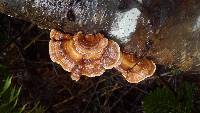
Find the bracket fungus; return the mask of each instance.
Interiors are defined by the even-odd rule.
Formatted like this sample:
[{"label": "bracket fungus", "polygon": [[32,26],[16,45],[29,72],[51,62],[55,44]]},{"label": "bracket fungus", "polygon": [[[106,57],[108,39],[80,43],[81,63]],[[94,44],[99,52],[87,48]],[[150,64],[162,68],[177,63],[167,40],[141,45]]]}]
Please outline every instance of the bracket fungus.
[{"label": "bracket fungus", "polygon": [[71,72],[71,78],[76,81],[79,80],[81,75],[84,75],[89,77],[93,77],[102,75],[105,71],[107,69],[111,69],[116,66],[120,64],[119,59],[120,61],[120,49],[119,45],[115,42],[104,37],[105,36],[99,33],[95,35],[91,34],[86,34],[85,36],[82,32],[78,32],[76,35],[72,36],[68,34],[62,33],[54,29],[50,31],[50,37],[51,39],[49,43],[49,52],[51,60],[61,65],[63,69],[69,72]]},{"label": "bracket fungus", "polygon": [[115,67],[118,71],[120,71],[126,80],[131,83],[138,83],[148,77],[152,76],[154,73],[156,69],[156,66],[154,62],[150,60],[143,58],[140,59],[135,57],[135,55],[133,54],[122,52],[121,59],[122,59],[121,64]]},{"label": "bracket fungus", "polygon": [[84,75],[89,77],[93,77],[102,75],[105,71],[107,69],[111,69],[115,67],[118,71],[120,71],[127,81],[131,83],[137,83],[143,80],[148,77],[152,76],[155,72],[156,66],[153,62],[153,61],[146,59],[145,58],[141,59],[136,58],[133,54],[129,53],[121,52],[120,49],[119,45],[115,42],[104,37],[105,36],[99,33],[95,35],[91,34],[87,34],[85,35],[81,32],[79,32],[73,36],[61,32],[54,29],[50,31],[50,37],[51,39],[49,43],[49,52],[51,60],[61,65],[63,69],[69,72],[71,72],[71,77],[72,79],[77,81],[79,80],[81,75]]}]

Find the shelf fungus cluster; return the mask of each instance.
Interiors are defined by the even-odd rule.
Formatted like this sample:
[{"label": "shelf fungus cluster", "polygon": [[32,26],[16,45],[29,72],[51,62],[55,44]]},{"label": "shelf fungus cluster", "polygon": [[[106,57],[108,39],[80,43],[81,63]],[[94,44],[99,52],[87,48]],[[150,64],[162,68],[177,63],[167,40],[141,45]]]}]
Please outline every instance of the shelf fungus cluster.
[{"label": "shelf fungus cluster", "polygon": [[95,35],[89,34],[85,35],[80,32],[73,36],[71,36],[68,34],[64,34],[60,32],[55,30],[51,30],[50,37],[51,39],[49,43],[49,51],[51,60],[61,65],[63,69],[67,71],[72,73],[70,77],[74,80],[79,80],[81,74],[89,77],[93,77],[102,75],[105,71],[107,69],[111,69],[116,66],[119,65],[120,55],[120,49],[119,45],[115,42],[106,38],[101,34],[100,33]]},{"label": "shelf fungus cluster", "polygon": [[120,71],[126,80],[131,83],[137,83],[153,75],[156,69],[156,65],[153,62],[153,61],[143,58],[142,59],[136,58],[134,54],[127,53],[123,52],[121,56],[122,62],[121,60],[121,64],[115,67],[118,71]]},{"label": "shelf fungus cluster", "polygon": [[115,68],[122,73],[122,74],[128,82],[133,83],[137,83],[141,81],[150,76],[152,76],[155,71],[156,67],[154,63],[152,61],[145,59],[138,59],[132,54],[125,53],[120,51],[120,49],[119,45],[115,42],[104,37],[105,36],[99,33],[94,35],[92,34],[86,34],[86,35],[81,32],[79,32],[73,36],[61,32],[54,29],[50,31],[50,37],[51,39],[49,43],[49,52],[51,60],[61,65],[63,69],[69,72],[71,72],[71,78],[76,81],[79,80],[81,75],[84,75],[89,77],[93,77],[102,75],[105,71],[106,69],[110,69]]}]

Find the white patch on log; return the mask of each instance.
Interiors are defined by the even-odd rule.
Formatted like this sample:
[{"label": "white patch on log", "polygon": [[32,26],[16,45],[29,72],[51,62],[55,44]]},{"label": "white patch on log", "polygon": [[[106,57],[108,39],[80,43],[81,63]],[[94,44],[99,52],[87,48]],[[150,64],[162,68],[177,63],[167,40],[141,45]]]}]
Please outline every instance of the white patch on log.
[{"label": "white patch on log", "polygon": [[193,31],[192,29],[193,32],[199,30],[200,30],[200,16],[199,16],[196,21],[193,27]]},{"label": "white patch on log", "polygon": [[137,24],[137,20],[139,17],[141,13],[137,8],[134,8],[126,12],[120,13],[118,13],[116,18],[118,19],[116,21],[118,22],[114,22],[114,24],[112,26],[111,30],[109,34],[110,34],[115,37],[121,41],[121,43],[125,43],[129,41],[129,38],[128,38],[131,34],[135,32],[135,29]]}]

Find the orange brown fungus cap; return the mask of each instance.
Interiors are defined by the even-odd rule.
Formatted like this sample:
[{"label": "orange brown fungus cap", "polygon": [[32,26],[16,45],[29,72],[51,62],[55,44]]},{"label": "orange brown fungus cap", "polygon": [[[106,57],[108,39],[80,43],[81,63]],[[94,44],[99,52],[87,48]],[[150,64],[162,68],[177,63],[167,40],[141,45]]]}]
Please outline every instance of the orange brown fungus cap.
[{"label": "orange brown fungus cap", "polygon": [[148,77],[152,76],[154,73],[156,69],[156,65],[153,62],[153,61],[143,58],[144,59],[139,59],[135,57],[135,55],[127,53],[122,53],[121,57],[122,61],[121,64],[116,67],[115,68],[122,73],[122,74],[128,82],[133,83],[138,83]]},{"label": "orange brown fungus cap", "polygon": [[49,43],[49,52],[51,60],[61,65],[63,69],[67,71],[72,73],[70,77],[74,80],[79,80],[81,75],[84,75],[89,77],[93,77],[102,75],[105,71],[105,69],[110,69],[120,64],[119,59],[120,61],[120,49],[119,45],[115,42],[106,38],[101,34],[99,33],[95,35],[91,34],[87,34],[85,35],[81,33],[83,32],[78,32],[76,35],[72,36],[71,35],[62,33],[54,29],[50,31],[50,37],[51,39]]}]

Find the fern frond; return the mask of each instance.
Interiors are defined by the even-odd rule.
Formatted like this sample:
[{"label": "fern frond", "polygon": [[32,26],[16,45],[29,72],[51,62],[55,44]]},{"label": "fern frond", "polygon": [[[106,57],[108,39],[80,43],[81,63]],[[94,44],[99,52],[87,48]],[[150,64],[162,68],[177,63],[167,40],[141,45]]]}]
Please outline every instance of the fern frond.
[{"label": "fern frond", "polygon": [[183,85],[179,86],[181,87],[177,89],[177,95],[175,95],[172,91],[167,88],[158,88],[149,93],[150,94],[146,96],[143,101],[143,106],[145,113],[191,113],[192,105],[192,95],[195,87],[192,85],[188,83],[183,83]]}]

